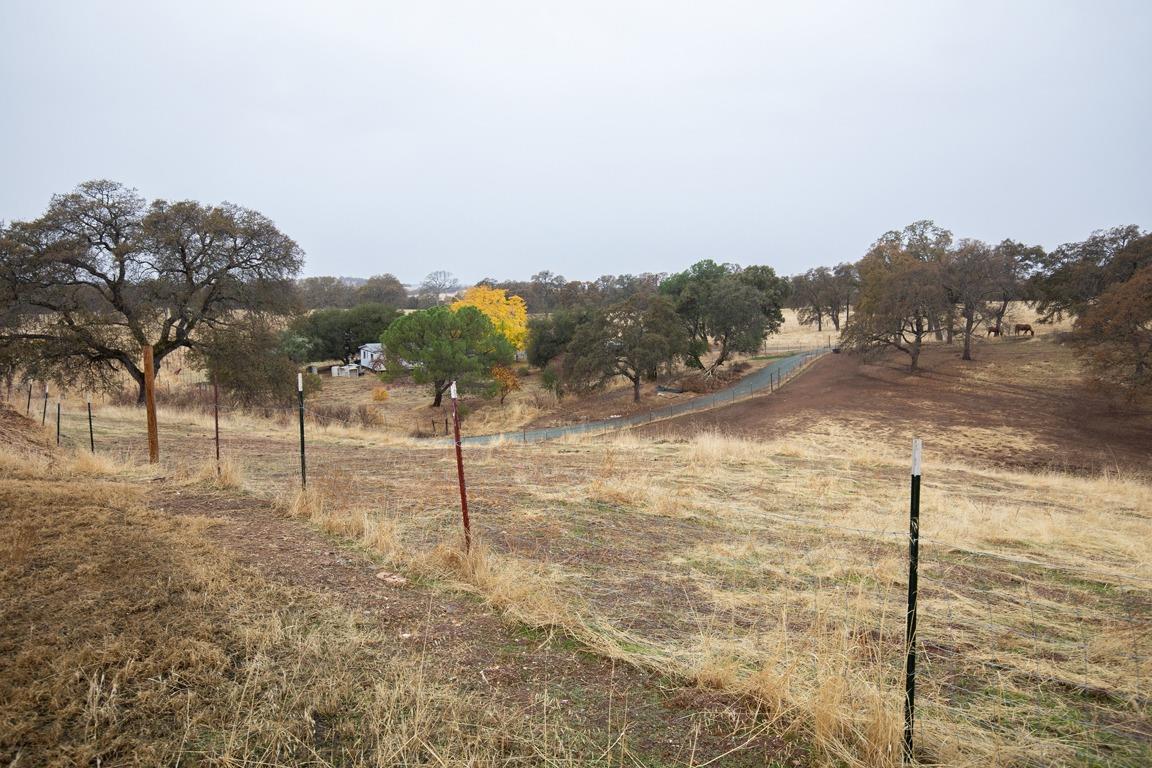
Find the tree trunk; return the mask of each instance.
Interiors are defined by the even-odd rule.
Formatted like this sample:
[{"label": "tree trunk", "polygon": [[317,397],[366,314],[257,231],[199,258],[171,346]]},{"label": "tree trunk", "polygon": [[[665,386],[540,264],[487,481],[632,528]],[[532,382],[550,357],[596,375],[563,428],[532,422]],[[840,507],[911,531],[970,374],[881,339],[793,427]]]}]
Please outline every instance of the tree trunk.
[{"label": "tree trunk", "polygon": [[974,317],[970,315],[965,316],[964,337],[964,347],[962,359],[968,361],[972,360],[971,353],[971,347],[974,325]]},{"label": "tree trunk", "polygon": [[818,332],[822,332],[822,313],[818,312],[817,311],[816,316],[818,328]]},{"label": "tree trunk", "polygon": [[630,377],[633,384],[633,398],[635,403],[639,403],[641,398],[640,395],[641,381],[641,377],[638,375],[634,377]]},{"label": "tree trunk", "polygon": [[448,389],[449,383],[443,380],[437,380],[433,382],[435,392],[434,401],[431,407],[441,407],[443,394]]},{"label": "tree trunk", "polygon": [[950,345],[954,342],[955,311],[953,307],[950,307],[946,315],[946,343]]},{"label": "tree trunk", "polygon": [[143,372],[134,366],[125,366],[125,369],[135,382],[138,388],[138,393],[136,401],[136,406],[143,406],[145,402],[145,385]]},{"label": "tree trunk", "polygon": [[720,342],[721,346],[720,354],[707,371],[709,374],[714,373],[715,370],[727,360],[729,353],[726,338]]},{"label": "tree trunk", "polygon": [[1003,336],[1003,319],[1009,303],[1009,299],[1003,299],[999,308],[995,313],[995,327],[999,328]]},{"label": "tree trunk", "polygon": [[918,359],[921,351],[923,339],[927,332],[931,332],[932,320],[928,320],[926,330],[924,321],[917,317],[913,326],[914,338],[909,351],[911,359],[910,370],[914,372],[918,370]]}]

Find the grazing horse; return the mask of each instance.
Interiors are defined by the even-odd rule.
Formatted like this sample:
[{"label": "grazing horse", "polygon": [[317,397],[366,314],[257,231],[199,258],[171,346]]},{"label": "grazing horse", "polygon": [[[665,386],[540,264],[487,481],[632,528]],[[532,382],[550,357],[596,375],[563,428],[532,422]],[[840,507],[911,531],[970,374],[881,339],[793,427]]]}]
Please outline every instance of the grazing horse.
[{"label": "grazing horse", "polygon": [[1027,335],[1034,336],[1034,332],[1032,326],[1029,324],[1015,324],[1013,330],[1014,335],[1029,334]]},{"label": "grazing horse", "polygon": [[987,337],[1000,337],[1002,332],[999,324],[994,326],[988,326]]}]

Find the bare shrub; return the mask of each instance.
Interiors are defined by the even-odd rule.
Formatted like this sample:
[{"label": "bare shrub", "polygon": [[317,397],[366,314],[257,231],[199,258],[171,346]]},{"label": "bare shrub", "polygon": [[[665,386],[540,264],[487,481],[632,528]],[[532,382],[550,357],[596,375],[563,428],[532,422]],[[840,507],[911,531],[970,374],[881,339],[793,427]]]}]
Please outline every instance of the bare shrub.
[{"label": "bare shrub", "polygon": [[697,394],[706,394],[717,390],[722,387],[723,383],[717,376],[704,374],[705,373],[699,372],[683,375],[675,384],[686,392]]},{"label": "bare shrub", "polygon": [[352,406],[344,405],[327,405],[319,404],[309,408],[308,412],[311,419],[316,425],[323,427],[333,425],[347,425],[353,423],[356,413]]},{"label": "bare shrub", "polygon": [[355,418],[359,425],[366,428],[378,427],[383,424],[383,419],[379,411],[375,408],[369,405],[360,405],[356,407]]}]

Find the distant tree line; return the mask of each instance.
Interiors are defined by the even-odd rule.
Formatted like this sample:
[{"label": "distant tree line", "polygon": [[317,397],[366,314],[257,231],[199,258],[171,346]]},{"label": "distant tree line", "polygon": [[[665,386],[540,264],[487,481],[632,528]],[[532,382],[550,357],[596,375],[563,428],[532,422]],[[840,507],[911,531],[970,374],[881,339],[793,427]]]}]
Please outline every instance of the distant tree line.
[{"label": "distant tree line", "polygon": [[[459,291],[462,286],[454,276],[444,270],[431,273],[411,290],[391,274],[375,275],[364,280],[327,276],[299,278],[296,282],[296,292],[301,308],[307,310],[339,308],[346,309],[367,303],[380,304],[399,309],[429,308],[445,302],[446,298]],[[503,290],[509,295],[520,296],[530,314],[546,314],[557,310],[581,306],[605,306],[625,300],[639,293],[654,292],[665,275],[646,273],[638,275],[605,275],[590,281],[570,280],[543,270],[528,280],[508,280],[482,279],[476,284]]]},{"label": "distant tree line", "polygon": [[791,287],[768,266],[743,267],[704,260],[679,274],[613,277],[579,283],[557,279],[537,279],[538,287],[550,284],[559,291],[544,300],[553,311],[528,317],[528,302],[492,281],[480,281],[450,305],[438,305],[396,316],[364,309],[381,305],[314,311],[295,321],[289,330],[303,349],[336,351],[358,312],[368,321],[346,338],[360,339],[377,330],[386,353],[387,377],[406,376],[431,387],[432,407],[437,407],[452,381],[465,390],[503,397],[520,386],[511,366],[518,350],[524,350],[526,362],[543,370],[545,383],[558,394],[590,392],[619,377],[628,381],[638,402],[643,382],[682,368],[711,376],[735,354],[757,352],[766,335],[778,331],[783,321],[782,308]]},{"label": "distant tree line", "polygon": [[432,387],[435,405],[452,379],[469,388],[504,396],[517,386],[510,366],[520,350],[557,394],[586,392],[622,377],[639,400],[642,382],[685,370],[712,377],[736,355],[752,353],[783,324],[782,307],[794,308],[801,323],[840,331],[843,345],[860,350],[894,348],[916,369],[925,340],[962,341],[962,359],[972,359],[974,336],[1004,331],[1011,301],[1032,301],[1043,322],[1069,317],[1075,322],[1071,339],[1096,381],[1134,397],[1152,394],[1152,237],[1134,225],[1105,230],[1051,251],[1009,240],[994,245],[955,236],[928,220],[882,234],[860,260],[780,278],[770,266],[742,266],[703,260],[676,274],[607,275],[585,282],[542,271],[526,281],[484,279],[460,296],[461,283],[446,271],[433,271],[411,291],[390,273],[359,280],[325,277],[296,278],[304,257],[298,246],[261,213],[228,203],[147,201],[122,184],[99,179],[52,198],[45,214],[31,221],[0,224],[0,377],[51,380],[67,386],[117,386],[123,372],[143,391],[141,348],[151,345],[158,369],[175,349],[186,349],[220,384],[251,400],[291,397],[283,381],[305,361],[352,360],[363,343],[382,341],[394,376],[405,370]]},{"label": "distant tree line", "polygon": [[296,281],[295,290],[300,307],[304,310],[329,309],[347,309],[364,304],[376,304],[398,309],[411,309],[424,308],[439,304],[443,295],[453,293],[461,288],[459,281],[447,271],[433,271],[412,291],[393,275],[389,273],[375,275],[361,280],[330,276],[305,277]]}]

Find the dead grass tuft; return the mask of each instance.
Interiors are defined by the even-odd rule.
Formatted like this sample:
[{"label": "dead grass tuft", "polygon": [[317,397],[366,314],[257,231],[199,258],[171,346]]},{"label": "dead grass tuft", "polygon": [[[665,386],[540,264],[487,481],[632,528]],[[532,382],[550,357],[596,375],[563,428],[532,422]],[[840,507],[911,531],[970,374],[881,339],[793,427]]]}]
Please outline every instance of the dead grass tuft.
[{"label": "dead grass tuft", "polygon": [[724,434],[719,432],[709,431],[695,436],[689,441],[686,451],[687,460],[698,467],[713,468],[723,465],[731,465],[745,462],[761,456],[764,452],[764,443]]},{"label": "dead grass tuft", "polygon": [[120,458],[104,454],[96,454],[81,451],[72,455],[69,465],[72,471],[79,475],[97,477],[122,477],[135,474],[135,468]]},{"label": "dead grass tuft", "polygon": [[221,490],[244,490],[245,474],[243,467],[238,461],[228,457],[222,457],[218,464],[213,456],[206,460],[189,474],[189,479],[193,482]]},{"label": "dead grass tuft", "polygon": [[365,511],[356,505],[352,489],[352,476],[348,472],[334,469],[312,475],[308,487],[297,489],[286,511],[290,517],[307,520],[329,533],[351,539],[360,539],[365,536],[367,515]]},{"label": "dead grass tuft", "polygon": [[394,561],[399,559],[404,549],[402,543],[400,527],[398,521],[393,517],[387,517],[378,515],[363,511],[361,543],[374,552],[385,557],[385,561]]},{"label": "dead grass tuft", "polygon": [[495,557],[483,541],[475,540],[467,553],[459,548],[442,544],[433,549],[425,558],[425,564],[435,573],[448,576],[471,587],[489,603],[514,620],[535,627],[554,627],[565,628],[583,624],[578,614],[570,608],[568,602],[561,596],[554,579],[545,572],[510,557]]}]

